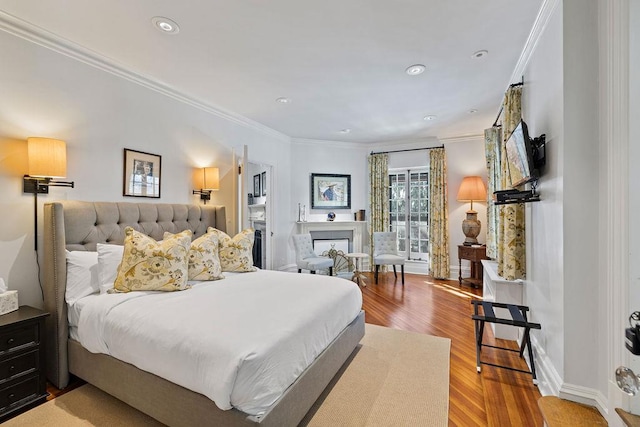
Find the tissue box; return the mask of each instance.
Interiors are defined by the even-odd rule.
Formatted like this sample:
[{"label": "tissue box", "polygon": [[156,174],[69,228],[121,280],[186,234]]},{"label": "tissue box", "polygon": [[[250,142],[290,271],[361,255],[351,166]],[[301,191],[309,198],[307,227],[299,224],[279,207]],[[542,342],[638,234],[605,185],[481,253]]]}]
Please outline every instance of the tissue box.
[{"label": "tissue box", "polygon": [[19,307],[18,302],[18,290],[11,290],[0,293],[0,315],[8,313],[14,311],[18,310]]}]

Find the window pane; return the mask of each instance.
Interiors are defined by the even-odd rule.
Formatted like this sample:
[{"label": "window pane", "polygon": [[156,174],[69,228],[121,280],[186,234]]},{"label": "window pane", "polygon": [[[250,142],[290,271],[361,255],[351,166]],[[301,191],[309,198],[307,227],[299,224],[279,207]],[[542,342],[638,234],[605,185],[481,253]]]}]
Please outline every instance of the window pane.
[{"label": "window pane", "polygon": [[410,242],[411,248],[411,252],[418,252],[419,244],[418,246],[418,241],[412,239]]},{"label": "window pane", "polygon": [[422,240],[420,243],[420,252],[426,254],[428,253],[428,241]]}]

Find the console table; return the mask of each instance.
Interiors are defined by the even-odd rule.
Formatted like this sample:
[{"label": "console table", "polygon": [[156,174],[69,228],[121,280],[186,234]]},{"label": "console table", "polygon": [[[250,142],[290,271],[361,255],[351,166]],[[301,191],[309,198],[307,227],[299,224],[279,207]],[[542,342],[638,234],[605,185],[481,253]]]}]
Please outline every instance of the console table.
[{"label": "console table", "polygon": [[[458,245],[459,271],[459,284],[461,285],[465,281],[470,283],[473,287],[481,286],[483,281],[483,270],[481,262],[482,260],[487,259],[486,252],[486,246],[472,246]],[[470,261],[471,265],[471,273],[469,278],[462,278],[462,259]]]}]

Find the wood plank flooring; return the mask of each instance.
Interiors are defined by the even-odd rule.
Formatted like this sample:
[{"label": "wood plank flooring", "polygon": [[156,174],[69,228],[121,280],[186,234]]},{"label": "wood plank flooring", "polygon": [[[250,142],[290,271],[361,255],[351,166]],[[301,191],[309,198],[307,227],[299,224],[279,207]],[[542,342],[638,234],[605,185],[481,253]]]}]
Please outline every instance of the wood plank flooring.
[{"label": "wood plank flooring", "polygon": [[[367,323],[444,337],[451,338],[449,426],[543,426],[543,420],[537,406],[537,400],[540,396],[538,389],[534,386],[530,375],[484,365],[481,374],[476,373],[476,362],[474,326],[471,316],[473,309],[470,301],[474,298],[481,298],[482,290],[458,285],[457,281],[446,281],[434,280],[427,276],[406,274],[404,288],[399,277],[396,282],[392,273],[380,273],[378,285],[373,284],[373,275],[367,274],[367,286],[362,288],[363,300]],[[483,360],[525,369],[527,364],[516,353],[484,348]],[[515,342],[494,339],[488,324],[485,330],[485,343],[516,348]],[[48,386],[52,399],[82,384],[82,380],[74,379],[65,391]]]},{"label": "wood plank flooring", "polygon": [[[362,288],[366,322],[389,327],[451,338],[449,426],[543,426],[543,420],[536,401],[541,396],[530,375],[484,365],[480,374],[476,373],[476,361],[474,323],[471,318],[473,311],[471,300],[475,298],[481,299],[482,290],[458,285],[457,281],[434,280],[427,276],[406,274],[404,288],[399,280],[394,280],[393,272],[380,274],[378,286],[373,283],[373,278],[370,274],[366,287]],[[521,369],[527,369],[526,364],[517,353],[483,347],[483,361],[512,366]],[[495,340],[488,324],[485,328],[484,343],[517,349],[516,341]]]}]

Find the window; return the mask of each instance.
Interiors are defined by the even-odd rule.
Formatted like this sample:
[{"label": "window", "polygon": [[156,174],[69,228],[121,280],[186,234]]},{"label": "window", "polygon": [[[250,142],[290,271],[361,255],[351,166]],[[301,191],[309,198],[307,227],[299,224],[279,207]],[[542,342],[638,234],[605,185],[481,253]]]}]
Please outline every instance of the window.
[{"label": "window", "polygon": [[389,178],[390,230],[398,233],[398,252],[408,259],[428,261],[428,238],[429,234],[428,223],[429,189],[428,168],[406,170],[390,170]]}]

